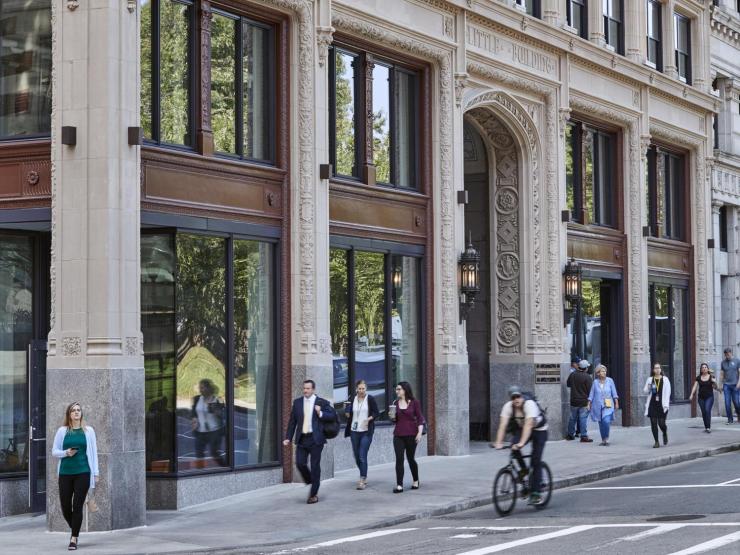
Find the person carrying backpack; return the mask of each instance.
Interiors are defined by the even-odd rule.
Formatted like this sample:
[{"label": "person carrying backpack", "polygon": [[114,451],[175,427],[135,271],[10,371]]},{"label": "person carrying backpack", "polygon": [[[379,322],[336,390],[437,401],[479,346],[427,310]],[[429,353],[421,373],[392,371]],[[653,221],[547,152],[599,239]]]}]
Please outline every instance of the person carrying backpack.
[{"label": "person carrying backpack", "polygon": [[494,446],[501,450],[504,437],[507,432],[512,435],[512,444],[511,448],[523,474],[526,475],[527,469],[521,450],[527,443],[532,442],[530,490],[529,505],[535,505],[541,502],[542,457],[548,437],[548,426],[545,412],[533,396],[524,394],[520,387],[514,385],[509,388],[509,396],[511,400],[504,404],[500,416],[500,421]]}]

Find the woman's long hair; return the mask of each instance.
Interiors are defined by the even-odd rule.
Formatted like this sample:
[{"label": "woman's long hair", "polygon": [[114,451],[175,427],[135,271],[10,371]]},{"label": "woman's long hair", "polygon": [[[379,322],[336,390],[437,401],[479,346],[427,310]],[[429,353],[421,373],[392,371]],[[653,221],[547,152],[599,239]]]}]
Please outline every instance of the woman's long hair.
[{"label": "woman's long hair", "polygon": [[699,370],[697,377],[700,377],[702,368],[705,366],[707,367],[707,374],[711,376],[712,372],[710,367],[709,367],[708,363],[704,362],[703,361],[700,365]]},{"label": "woman's long hair", "polygon": [[72,421],[70,415],[70,413],[73,407],[78,406],[80,407],[81,416],[80,421],[80,425],[84,430],[83,415],[82,408],[80,402],[73,402],[67,406],[65,413],[64,419],[64,423],[63,425],[69,429],[72,429]]},{"label": "woman's long hair", "polygon": [[411,386],[408,381],[402,381],[397,384],[397,385],[401,387],[404,391],[406,401],[410,401],[414,400],[414,398]]},{"label": "woman's long hair", "polygon": [[654,371],[656,366],[658,366],[660,370],[660,376],[663,377],[664,375],[663,369],[662,368],[662,364],[661,366],[659,362],[658,364],[657,362],[652,365],[651,370],[650,376],[653,377],[655,377],[655,375]]}]

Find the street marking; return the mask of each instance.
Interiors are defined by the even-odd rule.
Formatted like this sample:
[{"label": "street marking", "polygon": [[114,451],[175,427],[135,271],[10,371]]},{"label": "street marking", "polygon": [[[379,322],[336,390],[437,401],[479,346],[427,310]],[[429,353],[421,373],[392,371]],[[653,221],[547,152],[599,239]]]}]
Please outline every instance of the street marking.
[{"label": "street marking", "polygon": [[482,548],[471,551],[458,554],[460,555],[485,555],[502,551],[547,540],[583,532],[594,528],[594,525],[581,525],[561,530],[552,532],[531,537]]},{"label": "street marking", "polygon": [[451,527],[432,527],[427,529],[432,530],[452,529],[457,530],[478,530],[497,531],[520,530],[550,529],[555,528],[566,528],[566,525],[562,525],[558,526],[554,525],[542,525],[538,526],[473,526]]},{"label": "street marking", "polygon": [[469,539],[476,538],[479,536],[476,534],[457,534],[459,535],[451,536],[451,539]]},{"label": "street marking", "polygon": [[732,484],[736,482],[740,482],[740,478],[738,478],[736,479],[731,480],[717,484],[720,485],[728,485]]},{"label": "street marking", "polygon": [[304,547],[300,547],[289,550],[279,551],[274,555],[280,555],[295,552],[303,552],[325,547],[331,547],[345,543],[356,542],[399,533],[417,530],[417,528],[405,528],[403,529],[396,529],[379,531],[327,541]]},{"label": "street marking", "polygon": [[740,487],[740,484],[734,483],[728,484],[698,484],[662,485],[629,486],[614,486],[592,487],[575,488],[571,491],[591,491],[614,490],[630,490],[653,489],[669,489],[692,488],[732,487]]},{"label": "street marking", "polygon": [[670,554],[673,555],[689,555],[703,553],[735,542],[740,540],[740,531],[739,531],[702,543],[698,544],[692,547]]},{"label": "street marking", "polygon": [[648,530],[629,536],[620,539],[619,541],[637,541],[641,540],[645,538],[654,536],[669,532],[678,529],[683,528],[685,524],[664,524],[656,527],[652,529]]}]

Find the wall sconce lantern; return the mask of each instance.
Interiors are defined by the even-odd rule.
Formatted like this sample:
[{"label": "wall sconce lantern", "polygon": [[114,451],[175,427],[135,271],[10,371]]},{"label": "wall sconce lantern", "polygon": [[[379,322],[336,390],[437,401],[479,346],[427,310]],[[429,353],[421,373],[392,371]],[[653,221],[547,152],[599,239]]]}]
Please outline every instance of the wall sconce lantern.
[{"label": "wall sconce lantern", "polygon": [[576,309],[581,300],[582,294],[582,268],[572,256],[566,264],[564,272],[564,291],[565,303],[564,326],[568,323],[572,314]]},{"label": "wall sconce lantern", "polygon": [[402,271],[400,267],[394,266],[392,270],[392,284],[395,289],[400,289],[402,282]]},{"label": "wall sconce lantern", "polygon": [[480,267],[481,255],[474,247],[472,243],[472,235],[471,233],[465,250],[460,257],[459,261],[460,279],[461,307],[460,320],[466,319],[467,315],[474,305],[475,298],[480,291]]}]

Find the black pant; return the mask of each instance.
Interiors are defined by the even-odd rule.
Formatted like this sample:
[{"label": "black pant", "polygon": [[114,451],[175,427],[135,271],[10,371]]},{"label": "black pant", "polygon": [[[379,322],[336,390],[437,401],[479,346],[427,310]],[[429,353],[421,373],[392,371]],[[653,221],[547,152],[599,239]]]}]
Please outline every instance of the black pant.
[{"label": "black pant", "polygon": [[[323,444],[316,444],[313,439],[311,434],[302,434],[299,439],[297,446],[296,459],[296,465],[303,479],[306,484],[311,484],[310,496],[316,496],[319,490],[321,473],[320,462]],[[310,455],[310,470],[307,462]]]},{"label": "black pant", "polygon": [[418,466],[415,460],[415,453],[417,445],[415,440],[415,436],[394,436],[393,440],[396,462],[395,466],[397,485],[403,486],[404,468],[404,451],[411,471],[412,477],[415,482],[419,481]]},{"label": "black pant", "polygon": [[667,426],[665,417],[650,417],[651,429],[656,444],[659,440],[658,431],[658,426],[660,429],[663,433],[665,438],[667,431]]},{"label": "black pant", "polygon": [[65,520],[71,528],[72,536],[78,537],[82,523],[83,517],[83,507],[90,484],[90,473],[80,473],[82,474],[63,475],[59,475],[59,493],[62,512]]},{"label": "black pant", "polygon": [[[541,431],[533,430],[527,443],[532,443],[531,464],[531,472],[529,485],[532,492],[540,493],[542,474],[542,461],[543,453],[548,437],[548,430]],[[521,449],[513,451],[513,455],[519,464],[521,469],[527,468]],[[517,444],[520,440],[521,432],[512,435],[512,444]]]}]

